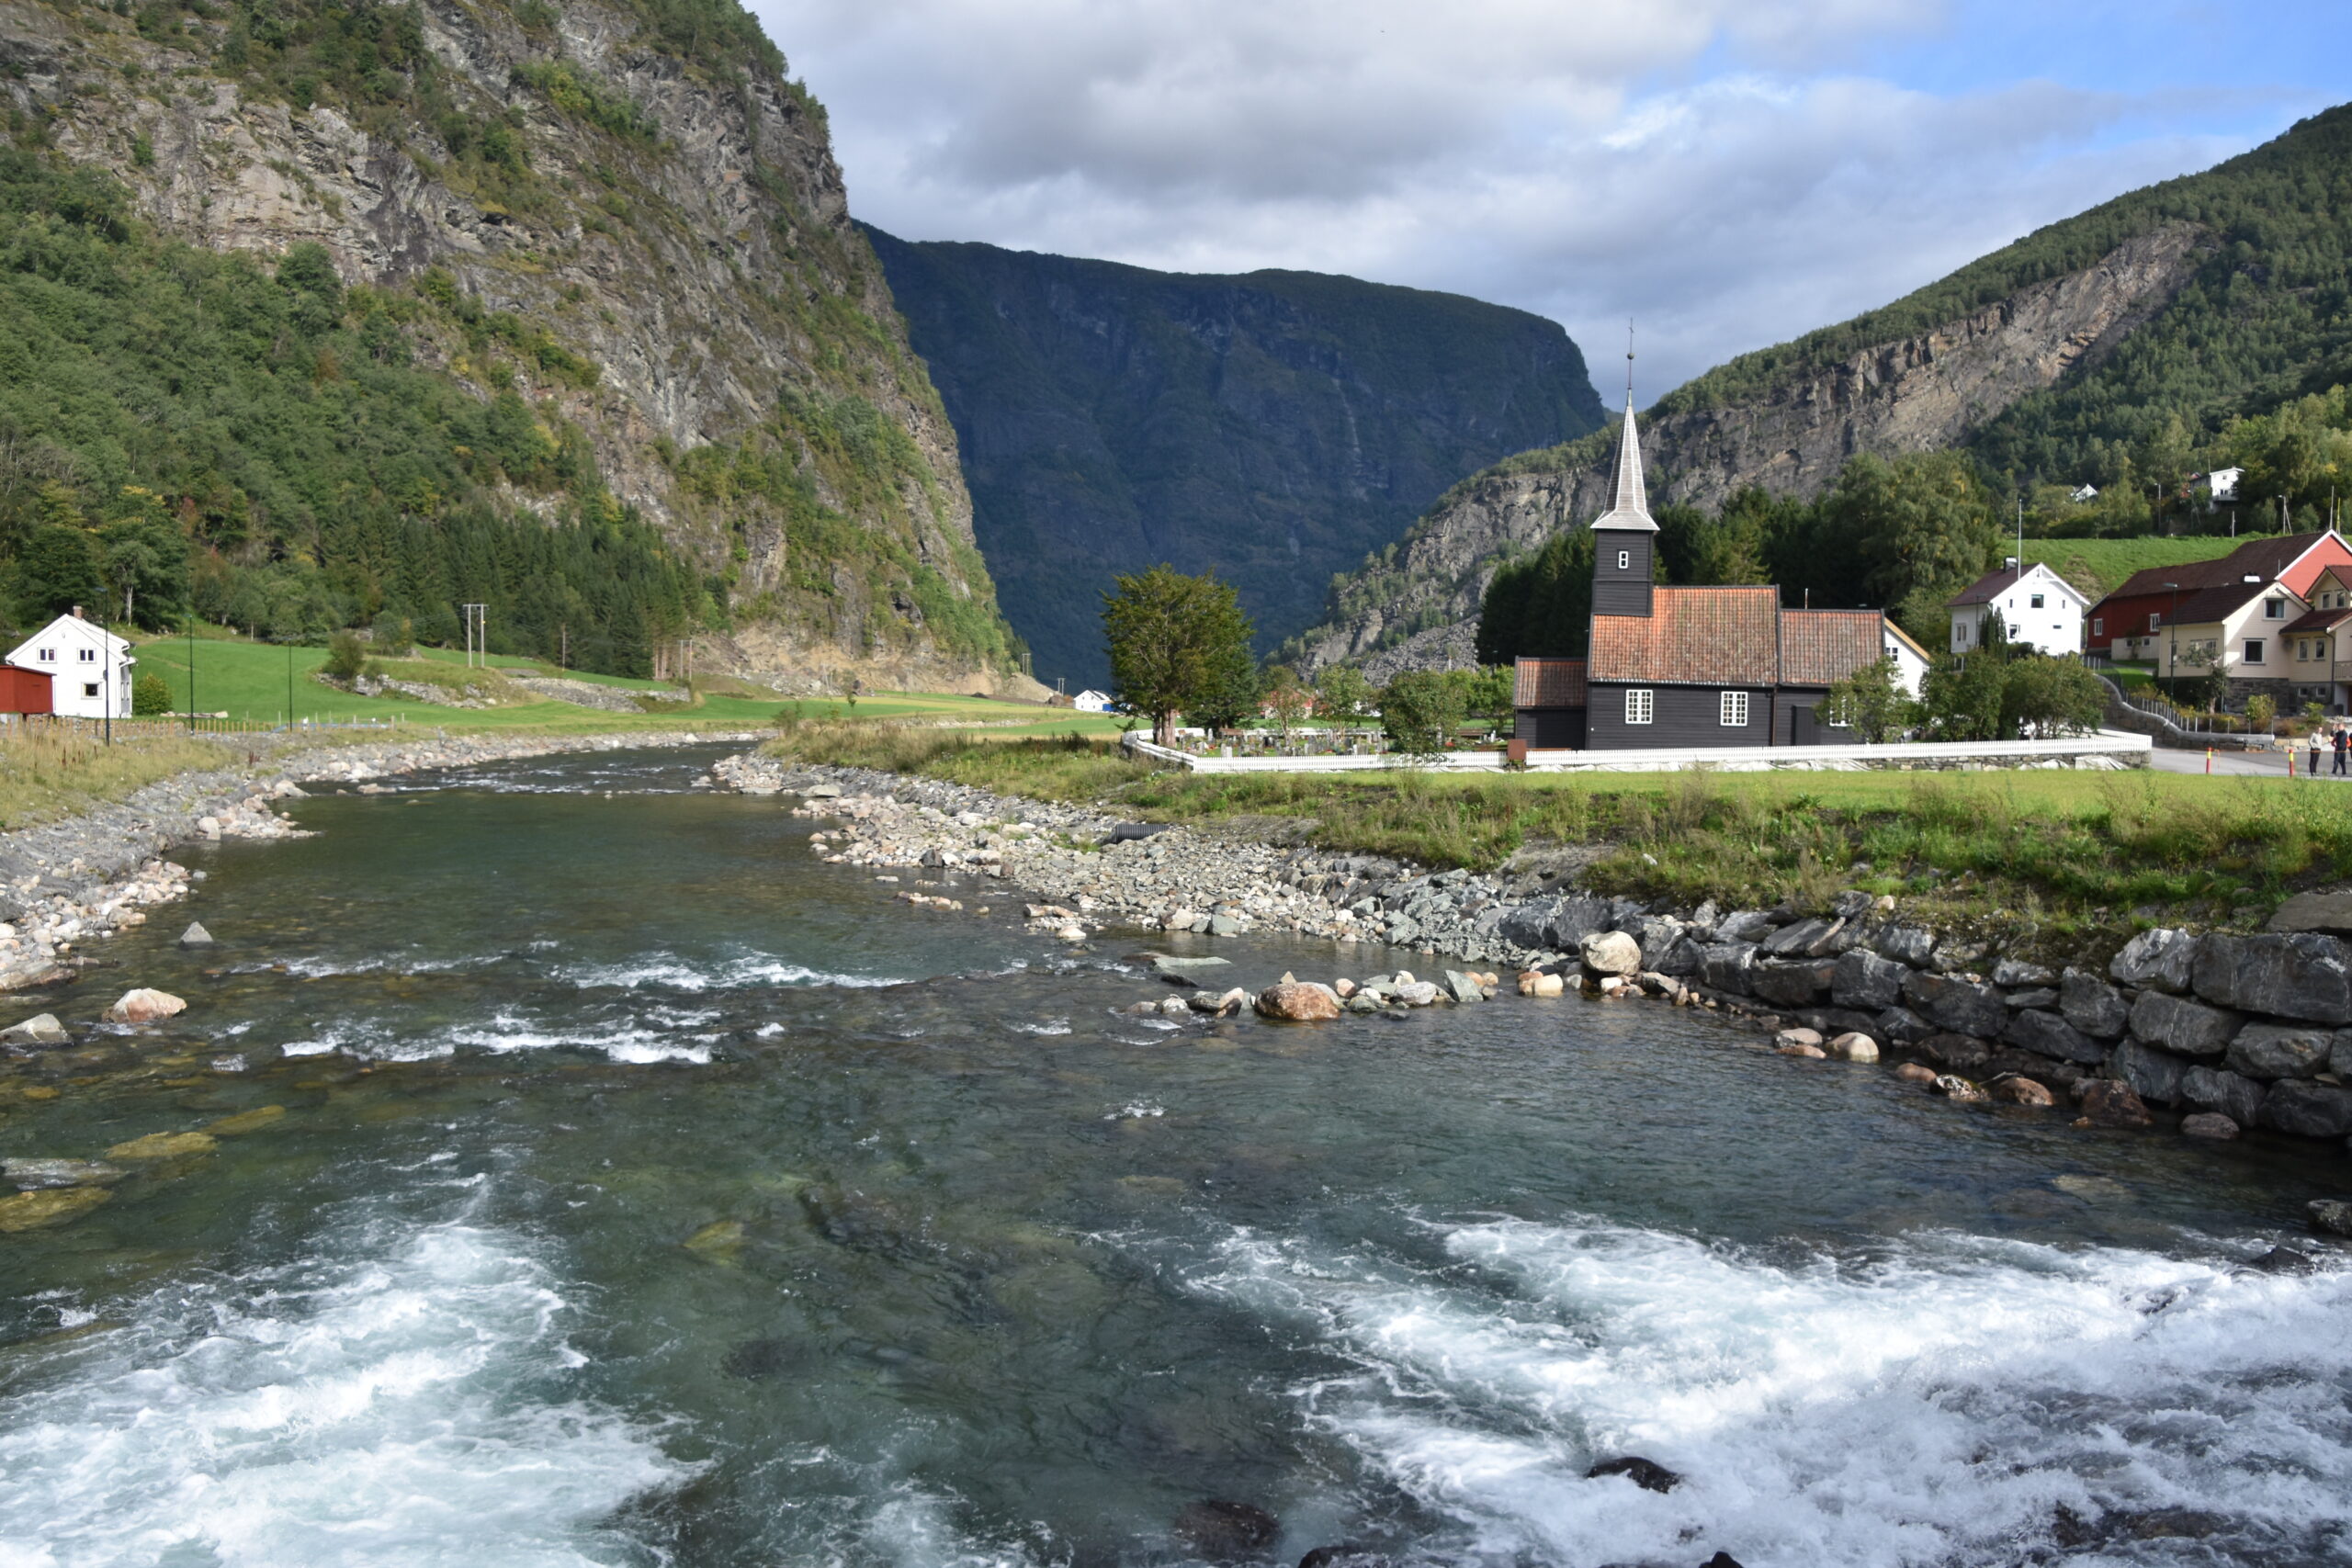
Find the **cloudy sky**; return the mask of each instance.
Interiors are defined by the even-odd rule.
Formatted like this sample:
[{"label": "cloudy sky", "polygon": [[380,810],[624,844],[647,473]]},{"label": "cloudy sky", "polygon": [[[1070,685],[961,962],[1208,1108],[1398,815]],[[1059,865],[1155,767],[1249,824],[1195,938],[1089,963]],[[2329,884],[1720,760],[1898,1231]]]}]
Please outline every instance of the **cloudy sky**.
[{"label": "cloudy sky", "polygon": [[1639,324],[1641,403],[1714,363],[1885,301],[2029,231],[2135,186],[2206,166],[2352,93],[2352,5],[2343,0],[747,0],[830,113],[855,213],[907,239],[962,239],[1189,271],[1306,268],[1463,293],[1555,317],[1585,346],[1606,400],[1617,403],[1625,321]]}]

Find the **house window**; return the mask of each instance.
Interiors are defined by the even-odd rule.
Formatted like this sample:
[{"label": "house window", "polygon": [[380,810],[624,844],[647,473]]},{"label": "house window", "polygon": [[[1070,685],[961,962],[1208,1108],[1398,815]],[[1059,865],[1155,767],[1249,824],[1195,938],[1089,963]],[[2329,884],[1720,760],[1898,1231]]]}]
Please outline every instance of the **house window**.
[{"label": "house window", "polygon": [[1649,689],[1630,689],[1626,692],[1625,705],[1625,722],[1629,725],[1650,725],[1653,721],[1653,692]]},{"label": "house window", "polygon": [[1744,728],[1748,724],[1749,694],[1743,691],[1726,691],[1720,694],[1719,722],[1723,727]]},{"label": "house window", "polygon": [[2272,620],[2285,619],[2286,601],[2279,597],[2272,597],[2265,600],[2265,618]]},{"label": "house window", "polygon": [[40,649],[39,654],[40,660],[47,662],[54,662],[56,658],[56,649],[45,647]]},{"label": "house window", "polygon": [[99,685],[96,682],[85,682],[83,686],[83,695],[86,698],[96,698],[99,694]]},{"label": "house window", "polygon": [[2161,613],[2151,613],[2148,618],[2148,631],[2153,634],[2158,630],[2161,623]]},{"label": "house window", "polygon": [[2245,661],[2248,663],[2263,663],[2265,659],[2265,639],[2247,639],[2245,644]]},{"label": "house window", "polygon": [[2030,596],[2030,607],[2036,610],[2045,608],[2045,595],[2041,593],[2035,593]]},{"label": "house window", "polygon": [[1630,570],[1630,550],[1622,550],[1618,552],[1617,562],[1618,570]]},{"label": "house window", "polygon": [[86,648],[78,650],[78,660],[83,662],[96,662],[96,650]]},{"label": "house window", "polygon": [[2092,635],[2097,636],[2103,635],[2103,617],[2094,617],[2092,621]]}]

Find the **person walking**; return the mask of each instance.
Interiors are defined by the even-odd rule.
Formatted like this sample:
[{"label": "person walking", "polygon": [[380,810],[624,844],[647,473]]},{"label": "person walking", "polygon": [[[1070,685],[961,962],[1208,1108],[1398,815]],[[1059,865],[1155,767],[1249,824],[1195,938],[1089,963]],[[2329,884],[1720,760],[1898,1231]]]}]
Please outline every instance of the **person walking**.
[{"label": "person walking", "polygon": [[2346,774],[2347,748],[2352,748],[2352,731],[2343,725],[2337,725],[2334,728],[2332,739],[2334,754],[2334,760],[2331,773],[2332,776],[2342,776]]},{"label": "person walking", "polygon": [[2324,736],[2320,727],[2315,725],[2309,737],[2309,761],[2307,776],[2315,778],[2320,775],[2320,766]]}]

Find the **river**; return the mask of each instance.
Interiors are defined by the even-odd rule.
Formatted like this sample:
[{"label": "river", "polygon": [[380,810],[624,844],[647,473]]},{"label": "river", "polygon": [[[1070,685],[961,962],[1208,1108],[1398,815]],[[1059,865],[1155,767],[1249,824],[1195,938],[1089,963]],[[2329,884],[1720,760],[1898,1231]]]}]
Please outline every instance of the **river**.
[{"label": "river", "polygon": [[[2352,1551],[2352,1271],[2251,1269],[2343,1168],[2285,1150],[2071,1129],[2052,1113],[1962,1111],[1871,1069],[1759,1055],[1755,1035],[1657,1005],[1521,1000],[1317,1026],[1138,1018],[1116,1010],[1154,992],[1112,932],[1080,954],[1025,931],[1001,886],[967,884],[964,914],[909,908],[867,870],[818,863],[786,802],[691,791],[716,751],[540,758],[300,803],[305,840],[193,848],[200,895],[114,941],[67,1010],[78,1027],[122,986],[160,986],[192,1003],[171,1024],[0,1068],[0,1155],[74,1156],[278,1105],[214,1149],[151,1167],[73,1225],[0,1237],[0,1568],[344,1564],[1098,1565],[1185,1562],[1170,1521],[1203,1498],[1249,1503],[1281,1520],[1257,1562],[1358,1542],[1398,1563],[1855,1565],[2098,1562],[2343,1564]],[[1351,972],[1327,944],[1219,941],[1243,984]],[[1684,1477],[1663,1495],[1586,1471],[1633,1453]],[[172,940],[194,916],[221,945],[183,953]]]}]

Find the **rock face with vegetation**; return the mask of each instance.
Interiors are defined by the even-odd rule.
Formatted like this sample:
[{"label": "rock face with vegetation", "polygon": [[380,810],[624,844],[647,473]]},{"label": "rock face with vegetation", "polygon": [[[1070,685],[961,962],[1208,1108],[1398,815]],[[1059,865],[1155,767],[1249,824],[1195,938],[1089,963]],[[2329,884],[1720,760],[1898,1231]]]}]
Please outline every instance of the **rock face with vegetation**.
[{"label": "rock face with vegetation", "polygon": [[965,243],[910,243],[868,231],[956,428],[980,541],[1039,674],[1089,686],[1105,680],[1099,604],[1114,575],[1167,563],[1188,574],[1212,570],[1236,585],[1266,648],[1295,634],[1317,618],[1329,575],[1390,543],[1449,485],[1507,454],[1595,430],[1603,414],[1578,349],[1553,321],[1449,295],[1295,272],[1198,276]]},{"label": "rock face with vegetation", "polygon": [[[1849,457],[1965,449],[1999,485],[2090,484],[2146,497],[2150,479],[2174,489],[2186,481],[2199,439],[2340,380],[2352,327],[2352,107],[2307,119],[2276,141],[2208,172],[2139,190],[2031,235],[1890,305],[1776,347],[1740,356],[1662,398],[1643,421],[1658,502],[1713,509],[1748,486],[1808,502],[1831,488]],[[1443,662],[1498,566],[1604,509],[1611,439],[1599,435],[1513,457],[1453,487],[1398,544],[1333,583],[1325,618],[1302,642],[1310,666],[1410,644],[1424,662]],[[2294,473],[2252,473],[2247,504],[2306,503],[2310,491]],[[1388,663],[1417,661],[1408,649],[1389,654]]]},{"label": "rock face with vegetation", "polygon": [[[122,554],[193,542],[199,610],[255,629],[300,636],[393,613],[455,641],[454,603],[488,601],[493,645],[645,673],[686,638],[748,672],[856,661],[908,678],[1001,672],[1013,656],[975,543],[951,429],[847,205],[822,112],[735,0],[230,4],[165,0],[138,7],[0,3],[0,83],[14,141],[0,205],[0,336],[39,350],[8,368],[0,501],[20,548],[44,525],[90,531],[94,572],[113,589]],[[43,591],[79,568],[62,536],[26,574]]]}]

